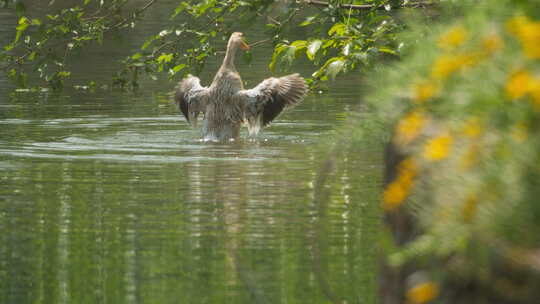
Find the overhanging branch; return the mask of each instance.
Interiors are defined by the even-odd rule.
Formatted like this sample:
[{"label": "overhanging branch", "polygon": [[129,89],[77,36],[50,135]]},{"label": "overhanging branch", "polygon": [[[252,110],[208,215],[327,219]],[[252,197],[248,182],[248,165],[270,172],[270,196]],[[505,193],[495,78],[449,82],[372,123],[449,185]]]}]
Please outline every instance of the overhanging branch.
[{"label": "overhanging branch", "polygon": [[[415,8],[431,6],[436,3],[424,1],[416,1],[414,2],[409,2],[399,6],[394,7],[390,7],[386,5],[361,4],[337,4],[336,6],[343,9],[364,10],[380,9],[383,10],[402,8]],[[297,0],[297,3],[302,3],[309,4],[314,6],[325,7],[332,5],[331,3],[325,1],[313,0]]]}]

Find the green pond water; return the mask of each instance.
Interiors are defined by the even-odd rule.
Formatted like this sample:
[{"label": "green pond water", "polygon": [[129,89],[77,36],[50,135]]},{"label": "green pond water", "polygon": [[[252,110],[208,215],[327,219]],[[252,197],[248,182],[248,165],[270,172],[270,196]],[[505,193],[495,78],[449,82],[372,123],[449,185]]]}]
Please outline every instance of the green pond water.
[{"label": "green pond water", "polygon": [[[309,95],[302,104],[282,115],[255,138],[249,138],[245,131],[235,143],[210,143],[201,141],[199,131],[190,127],[171,101],[175,82],[143,80],[140,91],[132,92],[99,89],[94,92],[77,91],[69,88],[60,93],[44,92],[16,92],[2,74],[0,80],[0,303],[376,303],[379,215],[377,198],[380,185],[381,151],[377,145],[359,143],[348,146],[332,157],[333,138],[351,112],[358,110],[361,103],[358,75],[345,77],[333,83],[329,92]],[[92,48],[72,59],[74,81],[82,83],[89,80],[108,81],[118,67],[117,60],[141,44],[143,37],[160,31],[172,7],[161,4],[149,11],[144,22],[118,39]],[[266,68],[272,53],[268,46],[255,48],[251,65],[238,61],[239,71],[249,87],[273,74]],[[13,39],[12,28],[17,19],[12,10],[0,10],[0,45]],[[251,42],[266,38],[262,21],[245,32]],[[201,77],[207,85],[222,58],[214,58],[206,67]],[[307,77],[314,71],[309,63],[300,63],[291,69]]]}]

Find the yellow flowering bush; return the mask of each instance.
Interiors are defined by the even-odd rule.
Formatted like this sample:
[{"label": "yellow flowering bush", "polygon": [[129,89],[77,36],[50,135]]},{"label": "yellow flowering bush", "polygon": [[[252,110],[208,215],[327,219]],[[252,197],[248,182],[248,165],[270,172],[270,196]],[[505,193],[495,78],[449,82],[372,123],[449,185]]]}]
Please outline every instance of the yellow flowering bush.
[{"label": "yellow flowering bush", "polygon": [[[412,38],[404,59],[380,74],[369,102],[385,120],[391,119],[392,142],[404,160],[395,167],[395,178],[387,182],[382,197],[382,208],[388,215],[407,212],[413,216],[417,233],[389,255],[389,264],[398,267],[405,264],[428,276],[428,282],[406,289],[404,296],[408,303],[424,303],[451,293],[451,299],[441,303],[457,303],[497,302],[506,303],[534,303],[540,295],[540,241],[540,167],[540,14],[534,1],[500,0],[452,2],[452,11],[462,11],[464,18],[449,18],[449,23],[431,27],[411,26],[415,37],[423,37],[421,42]],[[461,287],[468,285],[479,287],[483,294],[478,298],[468,298]]]},{"label": "yellow flowering bush", "polygon": [[526,16],[520,15],[508,20],[507,26],[509,31],[519,38],[524,50],[524,54],[528,57],[532,59],[540,59],[540,21],[534,21]]},{"label": "yellow flowering bush", "polygon": [[505,87],[507,95],[510,99],[517,99],[522,97],[529,93],[530,91],[531,82],[533,81],[531,76],[529,72],[525,70],[519,70],[512,72],[509,76],[508,80]]},{"label": "yellow flowering bush", "polygon": [[468,37],[468,32],[462,25],[450,28],[447,32],[442,34],[438,41],[438,45],[441,49],[452,50],[458,47],[464,43]]},{"label": "yellow flowering bush", "polygon": [[404,159],[398,166],[398,176],[385,190],[383,194],[383,208],[386,210],[393,210],[401,205],[409,194],[412,188],[417,172],[417,167],[413,159]]},{"label": "yellow flowering bush", "polygon": [[413,111],[406,114],[399,122],[396,128],[394,139],[395,142],[400,145],[406,145],[418,137],[426,124],[428,120],[425,114],[421,111]]},{"label": "yellow flowering bush", "polygon": [[424,148],[424,156],[427,160],[436,161],[441,160],[449,156],[451,146],[453,142],[453,137],[450,135],[441,135],[429,140],[426,144]]},{"label": "yellow flowering bush", "polygon": [[436,96],[439,90],[439,87],[436,81],[422,81],[417,83],[416,82],[413,86],[414,90],[414,100],[419,103],[424,102]]},{"label": "yellow flowering bush", "polygon": [[424,282],[419,284],[418,284],[411,288],[407,292],[407,297],[408,303],[413,304],[422,304],[427,303],[436,298],[439,292],[437,284],[430,282]]}]

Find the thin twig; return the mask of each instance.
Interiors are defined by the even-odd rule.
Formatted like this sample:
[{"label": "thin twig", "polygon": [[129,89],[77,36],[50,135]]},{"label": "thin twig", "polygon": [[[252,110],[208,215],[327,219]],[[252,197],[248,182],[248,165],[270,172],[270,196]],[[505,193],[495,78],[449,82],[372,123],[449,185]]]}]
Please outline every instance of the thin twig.
[{"label": "thin twig", "polygon": [[[387,6],[383,5],[365,4],[337,4],[336,6],[343,9],[362,10],[366,10],[377,9],[386,10]],[[417,2],[413,2],[404,4],[399,6],[391,7],[392,9],[403,8],[413,8],[429,6],[436,4],[432,2],[420,1]],[[327,7],[331,5],[331,3],[325,1],[313,0],[297,0],[296,3],[302,3],[317,6],[323,7]]]},{"label": "thin twig", "polygon": [[262,44],[266,43],[270,41],[272,41],[272,39],[266,39],[262,40],[255,42],[251,44],[248,45],[252,48]]},{"label": "thin twig", "polygon": [[141,8],[141,11],[144,11],[145,10],[154,4],[157,0],[151,0],[151,1],[146,4],[146,5]]}]

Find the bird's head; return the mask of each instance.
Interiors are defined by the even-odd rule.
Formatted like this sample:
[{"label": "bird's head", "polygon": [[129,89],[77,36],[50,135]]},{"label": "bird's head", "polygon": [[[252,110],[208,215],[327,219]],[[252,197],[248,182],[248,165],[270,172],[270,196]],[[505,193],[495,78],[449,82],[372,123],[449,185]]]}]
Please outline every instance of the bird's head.
[{"label": "bird's head", "polygon": [[231,36],[229,40],[229,44],[234,43],[234,44],[239,46],[242,50],[249,50],[250,48],[246,41],[244,36],[243,33],[239,32],[234,32]]}]

